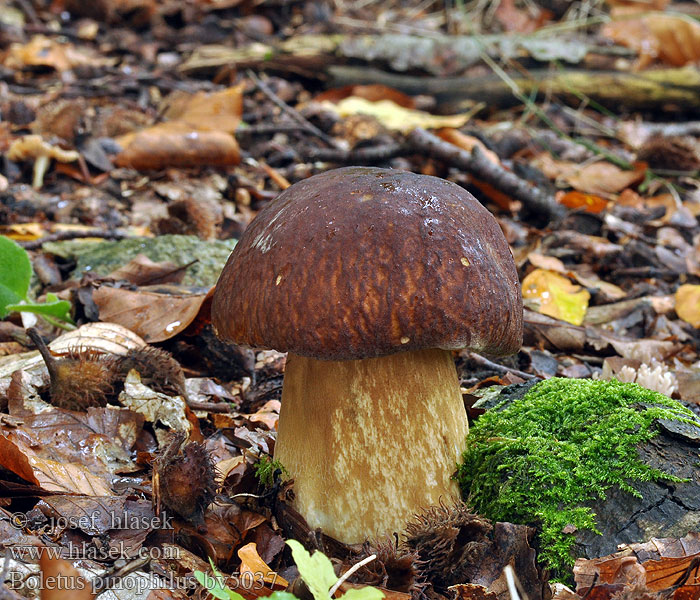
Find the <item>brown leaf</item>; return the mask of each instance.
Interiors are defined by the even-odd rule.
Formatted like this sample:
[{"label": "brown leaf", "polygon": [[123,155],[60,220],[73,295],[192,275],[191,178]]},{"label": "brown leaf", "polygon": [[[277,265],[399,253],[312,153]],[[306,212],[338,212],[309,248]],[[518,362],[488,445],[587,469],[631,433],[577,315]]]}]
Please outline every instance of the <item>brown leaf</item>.
[{"label": "brown leaf", "polygon": [[639,66],[643,68],[658,58],[662,62],[678,67],[695,62],[700,58],[700,24],[688,17],[666,14],[657,12],[646,14],[639,18],[629,18],[614,20],[606,24],[601,30],[601,34],[620,44],[624,45],[638,52],[640,58]]},{"label": "brown leaf", "polygon": [[162,123],[135,133],[122,136],[115,141],[124,149],[115,157],[115,165],[123,167],[128,167],[140,170],[155,170],[169,167],[220,166],[237,165],[240,161],[239,145],[231,134],[221,131],[205,131],[195,129],[185,124],[176,123]]},{"label": "brown leaf", "polygon": [[109,496],[113,494],[110,483],[103,478],[93,474],[86,466],[78,464],[65,464],[55,460],[40,458],[19,432],[15,431],[4,431],[0,433],[0,464],[17,475],[47,491],[73,493],[90,495]]},{"label": "brown leaf", "polygon": [[134,332],[150,343],[162,341],[172,338],[194,321],[207,294],[171,295],[139,290],[135,291],[103,286],[93,292],[93,299],[99,310],[100,320],[118,323]]},{"label": "brown leaf", "polygon": [[579,191],[591,194],[602,194],[617,193],[632,185],[642,181],[646,171],[646,166],[640,166],[634,170],[624,170],[610,163],[601,161],[587,165],[576,170],[566,178],[570,185]]},{"label": "brown leaf", "polygon": [[[22,424],[13,426],[0,425],[0,464],[24,479],[50,491],[59,491],[96,496],[113,496],[110,485],[115,472],[130,472],[137,468],[131,461],[130,452],[142,430],[144,421],[142,417],[128,410],[112,408],[89,409],[85,414],[56,409],[32,414],[25,410],[21,412]],[[14,413],[12,402],[9,409]],[[16,375],[27,375],[18,371]]]},{"label": "brown leaf", "polygon": [[264,424],[271,431],[276,429],[279,418],[279,414],[281,403],[277,400],[270,400],[263,405],[257,412],[248,416],[248,420],[252,422],[259,422]]},{"label": "brown leaf", "polygon": [[252,542],[240,548],[237,553],[241,560],[240,571],[241,575],[248,573],[252,574],[254,578],[262,576],[265,582],[278,587],[283,588],[288,586],[289,582],[272,570],[258,554],[256,544]]},{"label": "brown leaf", "polygon": [[108,59],[98,57],[94,53],[84,46],[79,49],[68,43],[60,43],[55,39],[51,39],[42,35],[34,35],[27,44],[12,44],[4,58],[4,65],[11,69],[22,69],[26,67],[48,67],[60,71],[66,71],[81,65],[99,66],[114,62]]},{"label": "brown leaf", "polygon": [[580,192],[584,193],[604,196],[607,194],[618,193],[630,186],[640,182],[644,178],[647,166],[641,163],[635,166],[634,170],[624,170],[610,163],[603,161],[587,164],[582,166],[574,162],[554,160],[549,154],[541,154],[532,162],[550,178],[565,182]]},{"label": "brown leaf", "polygon": [[532,14],[534,10],[533,5],[527,5],[527,9],[516,8],[514,0],[500,0],[494,14],[503,27],[507,32],[532,33],[541,27],[553,14],[548,11],[544,10],[537,5],[536,14]]},{"label": "brown leaf", "polygon": [[42,553],[39,562],[43,577],[40,595],[40,600],[93,600],[92,588],[89,582],[85,580],[71,563],[58,557],[51,557],[46,553]]},{"label": "brown leaf", "polygon": [[164,114],[166,119],[172,122],[178,122],[188,125],[197,130],[219,131],[233,134],[240,123],[243,107],[242,93],[244,84],[240,84],[211,94],[201,91],[193,95],[181,93],[174,93],[165,100],[170,105]]},{"label": "brown leaf", "polygon": [[125,280],[135,285],[152,285],[166,283],[181,283],[185,273],[185,268],[168,261],[156,262],[153,261],[143,254],[139,254],[126,264],[112,272],[106,277],[116,280]]},{"label": "brown leaf", "polygon": [[498,596],[494,592],[489,592],[487,588],[481,585],[471,584],[460,584],[452,586],[447,589],[453,593],[453,600],[498,600]]}]

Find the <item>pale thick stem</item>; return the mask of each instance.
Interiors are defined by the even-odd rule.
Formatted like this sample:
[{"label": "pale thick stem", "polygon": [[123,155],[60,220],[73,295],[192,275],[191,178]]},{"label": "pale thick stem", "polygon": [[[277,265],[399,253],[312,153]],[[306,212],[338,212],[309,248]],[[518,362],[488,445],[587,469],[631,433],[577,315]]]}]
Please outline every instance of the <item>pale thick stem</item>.
[{"label": "pale thick stem", "polygon": [[287,360],[275,456],[295,479],[296,507],[312,528],[320,527],[324,532],[344,542],[353,543],[403,530],[408,520],[423,508],[459,498],[458,486],[452,477],[464,447],[468,426],[453,358],[449,351],[432,349],[395,354],[386,357],[349,361],[321,361],[290,354]]}]

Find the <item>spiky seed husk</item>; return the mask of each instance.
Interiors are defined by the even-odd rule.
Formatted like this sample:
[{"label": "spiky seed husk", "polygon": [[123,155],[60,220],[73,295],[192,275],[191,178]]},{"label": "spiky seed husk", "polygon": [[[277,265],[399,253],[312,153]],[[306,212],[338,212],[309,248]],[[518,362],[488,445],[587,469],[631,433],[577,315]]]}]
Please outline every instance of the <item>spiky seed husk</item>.
[{"label": "spiky seed husk", "polygon": [[348,580],[352,583],[382,587],[396,591],[411,594],[414,599],[422,597],[428,584],[423,575],[423,565],[417,552],[402,546],[398,546],[389,539],[371,543],[364,543],[362,552],[343,565],[343,572],[370,555],[375,554],[376,559],[365,565],[353,574]]},{"label": "spiky seed husk", "polygon": [[186,397],[185,378],[181,365],[170,353],[162,349],[151,346],[131,350],[120,360],[120,371],[125,377],[132,368],[139,373],[142,383],[155,390],[165,394]]},{"label": "spiky seed husk", "polygon": [[474,513],[463,502],[451,506],[443,505],[431,507],[421,514],[416,515],[406,528],[404,546],[417,553],[420,560],[422,576],[431,583],[439,592],[452,585],[470,581],[478,570],[483,556],[490,544],[488,537],[493,528],[490,521]]},{"label": "spiky seed husk", "polygon": [[204,524],[204,510],[213,501],[217,490],[215,469],[209,453],[204,445],[197,442],[184,442],[185,434],[179,433],[174,435],[171,441],[154,461],[154,467],[157,473],[159,499],[167,514],[175,514],[188,521],[200,526]]}]

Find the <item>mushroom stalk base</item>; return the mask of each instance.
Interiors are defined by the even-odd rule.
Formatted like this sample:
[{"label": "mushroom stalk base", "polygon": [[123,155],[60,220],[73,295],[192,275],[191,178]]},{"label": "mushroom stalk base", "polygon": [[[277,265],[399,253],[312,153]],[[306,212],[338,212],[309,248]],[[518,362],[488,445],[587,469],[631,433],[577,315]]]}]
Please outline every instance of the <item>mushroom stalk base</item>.
[{"label": "mushroom stalk base", "polygon": [[459,498],[458,485],[451,479],[464,447],[468,425],[453,358],[449,351],[430,349],[395,354],[385,357],[347,361],[322,361],[289,354],[286,366],[275,456],[294,478],[295,506],[313,529],[319,527],[327,534],[348,544],[402,531],[413,515],[427,507]]}]

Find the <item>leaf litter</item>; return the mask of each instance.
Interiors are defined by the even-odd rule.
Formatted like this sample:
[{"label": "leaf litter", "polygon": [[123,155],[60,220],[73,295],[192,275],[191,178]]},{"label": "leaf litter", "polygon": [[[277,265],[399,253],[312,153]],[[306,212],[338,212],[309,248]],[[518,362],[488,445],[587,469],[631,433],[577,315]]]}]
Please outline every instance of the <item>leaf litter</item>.
[{"label": "leaf litter", "polygon": [[[127,547],[126,560],[147,549],[150,561],[131,565],[131,573],[153,596],[184,598],[182,591],[155,586],[148,576],[209,571],[208,557],[226,574],[263,574],[260,590],[237,589],[246,599],[271,594],[289,585],[293,593],[324,596],[342,573],[374,554],[337,592],[354,596],[374,585],[388,598],[511,598],[503,567],[513,565],[523,594],[532,600],[549,597],[550,589],[535,557],[541,550],[527,525],[487,522],[459,505],[419,516],[411,537],[356,549],[309,530],[290,502],[294,488],[275,467],[267,487],[256,478],[256,467],[273,455],[285,358],[277,353],[231,347],[215,339],[209,317],[212,287],[235,241],[255,215],[289,184],[342,164],[376,164],[446,177],[472,191],[494,213],[514,252],[526,302],[524,346],[517,355],[498,362],[461,353],[456,359],[466,398],[495,386],[523,382],[524,376],[618,378],[664,392],[700,413],[700,246],[699,125],[686,115],[698,106],[692,96],[673,95],[676,79],[697,87],[697,13],[681,2],[614,1],[597,7],[608,21],[598,26],[588,4],[504,1],[487,10],[481,2],[435,10],[420,3],[334,7],[324,2],[300,2],[288,9],[272,3],[99,0],[91,5],[62,0],[49,3],[21,1],[1,8],[0,64],[3,89],[0,130],[0,234],[19,243],[31,265],[18,283],[1,272],[0,341],[0,519],[6,549],[49,544],[65,550],[85,542],[86,556],[4,564],[26,573],[63,574],[105,582],[124,565],[116,560],[90,560],[106,547]],[[553,586],[556,598],[698,598],[697,525],[691,531],[670,527],[674,534],[624,546],[616,555],[580,558],[572,575],[576,590]],[[117,361],[143,348],[157,348],[178,366],[177,378],[166,358],[131,362],[127,370],[116,370],[103,405],[62,407],[53,402],[46,365],[24,331],[36,325],[55,360]],[[207,455],[218,476],[198,523],[180,513],[171,529],[155,522],[162,495],[157,467],[169,447],[174,462]],[[71,313],[54,323],[25,308],[59,303]],[[576,83],[557,87],[557,76],[574,64],[582,66]],[[141,526],[121,529],[108,522],[115,515],[139,515]],[[284,541],[303,540],[315,554],[285,553]],[[171,432],[186,434],[196,451],[172,444]],[[648,95],[625,83],[642,77],[653,90]],[[509,74],[494,76],[493,56],[502,61]],[[416,126],[436,130],[434,138],[414,134]],[[28,517],[21,527],[6,526],[18,514]],[[501,185],[510,175],[527,186]],[[614,86],[602,78],[612,71],[619,78]],[[539,83],[529,91],[520,73]],[[79,523],[79,516],[95,515],[94,523]],[[699,510],[686,498],[688,515]]]}]

